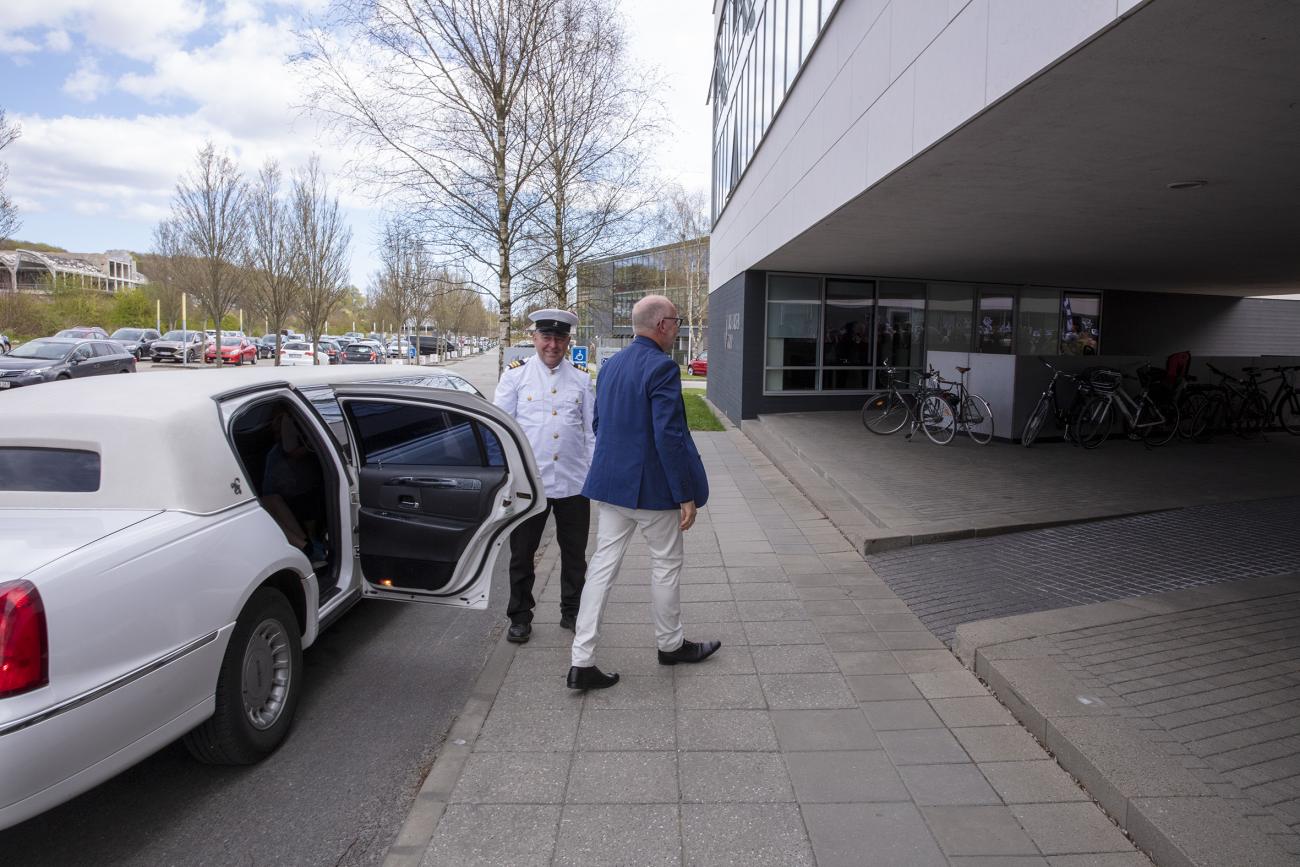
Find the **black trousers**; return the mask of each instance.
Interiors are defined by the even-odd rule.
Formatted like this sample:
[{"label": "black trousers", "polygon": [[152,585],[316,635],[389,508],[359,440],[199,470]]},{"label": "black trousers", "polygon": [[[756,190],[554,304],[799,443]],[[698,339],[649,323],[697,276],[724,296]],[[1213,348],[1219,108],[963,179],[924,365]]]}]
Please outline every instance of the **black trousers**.
[{"label": "black trousers", "polygon": [[561,615],[577,615],[586,573],[585,551],[590,525],[590,500],[581,494],[568,497],[548,499],[546,510],[523,523],[512,533],[510,541],[511,549],[509,572],[511,591],[507,614],[512,623],[532,623],[535,604],[533,593],[535,578],[534,560],[549,514],[554,513],[556,521],[556,534],[561,556]]}]

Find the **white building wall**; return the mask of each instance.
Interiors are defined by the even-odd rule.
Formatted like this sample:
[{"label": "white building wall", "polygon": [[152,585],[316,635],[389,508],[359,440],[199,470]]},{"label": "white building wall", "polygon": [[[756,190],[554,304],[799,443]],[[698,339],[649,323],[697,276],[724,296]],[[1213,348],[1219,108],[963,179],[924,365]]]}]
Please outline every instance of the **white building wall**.
[{"label": "white building wall", "polygon": [[1048,66],[1124,16],[1145,0],[842,0],[717,223],[711,237],[710,289],[715,289],[868,188]]}]

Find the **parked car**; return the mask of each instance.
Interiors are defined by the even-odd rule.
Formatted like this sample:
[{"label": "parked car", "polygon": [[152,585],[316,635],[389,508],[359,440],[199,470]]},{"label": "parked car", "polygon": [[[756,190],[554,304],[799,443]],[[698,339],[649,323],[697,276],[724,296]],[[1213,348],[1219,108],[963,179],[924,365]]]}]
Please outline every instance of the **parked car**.
[{"label": "parked car", "polygon": [[707,376],[707,349],[694,359],[689,362],[687,366],[688,371],[691,375],[704,377]]},{"label": "parked car", "polygon": [[0,390],[9,390],[17,387],[61,380],[106,374],[133,373],[136,369],[136,359],[118,344],[107,340],[87,340],[54,337],[31,340],[0,358]]},{"label": "parked car", "polygon": [[404,340],[394,340],[389,342],[386,347],[386,353],[389,358],[406,358],[410,353],[410,341]]},{"label": "parked car", "polygon": [[274,358],[275,354],[276,335],[272,334],[268,334],[259,338],[255,341],[258,351],[259,358],[264,359]]},{"label": "parked car", "polygon": [[106,339],[110,336],[104,329],[97,326],[79,326],[71,328],[64,329],[57,332],[52,336],[62,338],[89,339]]},{"label": "parked car", "polygon": [[157,330],[149,328],[118,328],[109,338],[119,343],[138,360],[150,358],[152,343],[162,337]]},{"label": "parked car", "polygon": [[[245,337],[227,336],[220,339],[221,362],[241,365],[247,362],[253,364],[257,364],[258,352],[256,346]],[[207,345],[204,357],[205,363],[214,363],[216,358],[216,343],[210,340]]]},{"label": "parked car", "polygon": [[330,364],[340,364],[343,360],[343,348],[339,343],[337,339],[323,338],[317,342],[318,350],[325,353]]},{"label": "parked car", "polygon": [[[280,355],[280,366],[313,365],[312,348],[311,344],[304,341],[290,341],[282,344]],[[327,354],[317,350],[316,355],[321,366],[330,364]]]},{"label": "parked car", "polygon": [[344,362],[349,364],[360,363],[380,364],[385,362],[384,347],[377,341],[365,340],[351,342],[344,351]]},{"label": "parked car", "polygon": [[177,329],[169,331],[151,344],[151,358],[154,363],[172,362],[177,363],[197,363],[204,359],[207,338],[203,331]]},{"label": "parked car", "polygon": [[[201,762],[248,765],[272,753],[286,736],[307,683],[301,652],[353,604],[366,597],[484,609],[497,556],[513,529],[545,507],[539,475],[527,441],[513,419],[483,399],[465,392],[367,382],[386,370],[326,368],[132,378],[16,392],[0,414],[0,634],[4,664],[0,684],[0,829],[14,825],[90,789],[179,738]],[[277,519],[266,505],[285,471],[313,490]],[[313,508],[320,523],[308,542],[296,546],[290,519]],[[330,422],[311,406],[329,407]]]}]

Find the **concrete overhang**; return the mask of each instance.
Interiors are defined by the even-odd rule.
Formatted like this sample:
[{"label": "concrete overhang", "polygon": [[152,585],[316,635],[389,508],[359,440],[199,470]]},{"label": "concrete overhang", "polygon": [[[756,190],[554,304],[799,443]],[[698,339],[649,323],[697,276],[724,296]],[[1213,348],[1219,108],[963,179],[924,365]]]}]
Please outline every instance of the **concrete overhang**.
[{"label": "concrete overhang", "polygon": [[[1300,293],[1300,4],[1292,0],[1152,0],[992,106],[752,267],[820,271],[947,280],[1239,295]],[[1171,191],[1169,183],[1203,179],[1203,187]]]}]

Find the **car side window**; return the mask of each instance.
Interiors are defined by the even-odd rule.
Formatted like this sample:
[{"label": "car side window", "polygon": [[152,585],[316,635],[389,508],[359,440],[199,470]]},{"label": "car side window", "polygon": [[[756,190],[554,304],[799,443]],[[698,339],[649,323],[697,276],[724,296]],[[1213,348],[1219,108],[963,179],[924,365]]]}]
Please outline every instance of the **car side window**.
[{"label": "car side window", "polygon": [[100,357],[104,357],[117,354],[122,351],[109,344],[101,342],[93,343],[94,354]]},{"label": "car side window", "polygon": [[72,356],[73,360],[83,361],[92,357],[93,354],[92,349],[90,344],[84,344],[77,347]]},{"label": "car side window", "polygon": [[458,413],[435,407],[397,403],[357,402],[348,404],[346,409],[358,434],[358,448],[365,466],[385,464],[407,464],[433,466],[468,466],[503,465],[504,461],[489,463],[489,457],[481,443],[477,424],[471,419]]}]

